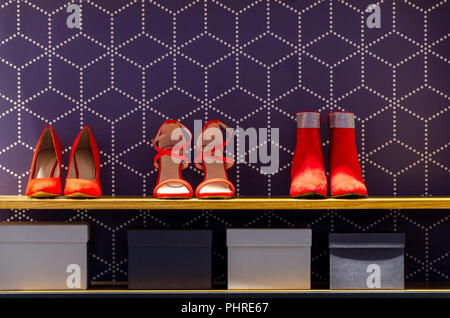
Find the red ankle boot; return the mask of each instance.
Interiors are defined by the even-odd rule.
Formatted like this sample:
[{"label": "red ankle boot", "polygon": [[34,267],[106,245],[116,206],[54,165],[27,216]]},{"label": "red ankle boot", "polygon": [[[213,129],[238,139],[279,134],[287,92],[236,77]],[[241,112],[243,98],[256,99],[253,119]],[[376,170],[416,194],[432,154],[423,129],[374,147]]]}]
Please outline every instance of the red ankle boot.
[{"label": "red ankle boot", "polygon": [[291,184],[290,193],[291,197],[302,197],[317,196],[326,197],[327,193],[327,180],[325,172],[320,133],[320,112],[299,112],[297,115],[297,142],[294,154],[291,170]]},{"label": "red ankle boot", "polygon": [[331,194],[333,197],[354,196],[367,196],[367,190],[363,180],[360,165],[358,160],[355,135],[355,127],[354,114],[350,112],[330,112],[328,115],[328,121],[330,132],[329,167],[330,174]]}]

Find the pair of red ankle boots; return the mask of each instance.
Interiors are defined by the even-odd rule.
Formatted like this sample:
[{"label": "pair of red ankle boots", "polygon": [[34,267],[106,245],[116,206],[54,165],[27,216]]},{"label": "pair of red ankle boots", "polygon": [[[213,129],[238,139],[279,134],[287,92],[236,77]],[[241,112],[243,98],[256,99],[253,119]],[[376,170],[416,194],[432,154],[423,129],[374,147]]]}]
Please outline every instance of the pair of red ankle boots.
[{"label": "pair of red ankle boots", "polygon": [[[64,196],[82,198],[101,197],[100,176],[100,161],[99,150],[90,128],[88,126],[84,126],[73,143],[68,167],[68,171],[64,189]],[[52,127],[46,126],[43,130],[40,138],[35,150],[28,183],[26,191],[26,196],[41,198],[47,198],[61,196],[63,192],[61,178],[62,150],[61,144]]]},{"label": "pair of red ankle boots", "polygon": [[[331,193],[331,197],[359,197],[367,195],[367,190],[362,175],[357,153],[355,134],[355,127],[354,114],[349,112],[329,112],[328,117],[328,123],[330,131],[330,145],[328,161]],[[328,184],[324,166],[324,161],[320,133],[320,127],[321,121],[319,112],[298,112],[297,117],[297,141],[291,169],[291,184],[290,193],[291,197],[326,197]]]}]

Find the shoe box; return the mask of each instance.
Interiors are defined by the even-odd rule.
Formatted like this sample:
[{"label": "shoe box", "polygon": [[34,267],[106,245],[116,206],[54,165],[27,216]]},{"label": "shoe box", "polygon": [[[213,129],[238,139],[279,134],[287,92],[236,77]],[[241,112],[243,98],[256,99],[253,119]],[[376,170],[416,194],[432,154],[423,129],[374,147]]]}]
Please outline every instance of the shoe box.
[{"label": "shoe box", "polygon": [[131,289],[211,289],[212,230],[164,230],[130,229],[127,234],[128,238],[128,287]]},{"label": "shoe box", "polygon": [[311,256],[312,234],[310,229],[227,229],[228,264],[228,289],[310,289]]},{"label": "shoe box", "polygon": [[84,224],[16,223],[0,223],[0,290],[33,290],[37,289],[52,290],[79,289],[86,289],[88,284],[87,266],[88,260],[87,246],[89,239],[88,225]]},{"label": "shoe box", "polygon": [[334,234],[329,234],[330,262],[330,289],[404,289],[404,258],[405,238],[404,234],[396,233],[381,234],[377,233],[366,233]]}]

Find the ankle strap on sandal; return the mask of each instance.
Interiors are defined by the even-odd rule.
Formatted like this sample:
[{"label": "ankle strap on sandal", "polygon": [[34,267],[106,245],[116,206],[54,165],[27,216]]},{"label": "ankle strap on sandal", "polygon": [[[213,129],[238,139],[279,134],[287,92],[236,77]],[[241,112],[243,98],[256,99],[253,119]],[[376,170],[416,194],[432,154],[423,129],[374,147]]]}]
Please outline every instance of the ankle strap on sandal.
[{"label": "ankle strap on sandal", "polygon": [[[158,131],[156,135],[152,140],[152,144],[158,153],[154,158],[154,166],[159,170],[159,164],[158,160],[163,156],[166,155],[179,159],[183,169],[187,168],[189,163],[189,159],[185,155],[185,149],[188,147],[192,140],[192,134],[188,128],[184,125],[176,120],[166,120],[161,126]],[[182,138],[186,140],[182,145],[178,143],[171,147],[166,149],[161,148],[156,144],[167,135],[162,134],[162,128],[167,124],[176,124],[180,129],[184,130],[188,133],[189,139],[184,138],[184,133]]]},{"label": "ankle strap on sandal", "polygon": [[215,145],[212,147],[207,147],[212,140],[207,144],[203,146],[203,135],[208,128],[212,124],[216,124],[223,128],[226,132],[230,127],[219,120],[211,120],[206,123],[203,128],[201,133],[198,137],[196,143],[196,147],[197,155],[194,161],[195,167],[203,171],[203,166],[200,164],[205,156],[206,157],[212,159],[216,162],[224,162],[226,170],[230,168],[235,164],[233,158],[224,156],[219,156],[215,155],[216,149],[218,148],[222,150],[222,155],[225,151],[225,147],[230,141],[234,134],[230,134],[221,145]]}]

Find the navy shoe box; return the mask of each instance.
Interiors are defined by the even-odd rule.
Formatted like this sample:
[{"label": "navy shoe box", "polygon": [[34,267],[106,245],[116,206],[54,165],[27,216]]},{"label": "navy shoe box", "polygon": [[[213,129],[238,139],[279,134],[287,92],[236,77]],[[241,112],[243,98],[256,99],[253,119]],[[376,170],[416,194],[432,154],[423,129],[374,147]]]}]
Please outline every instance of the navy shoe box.
[{"label": "navy shoe box", "polygon": [[128,229],[128,273],[129,281],[128,285],[129,289],[211,289],[212,230],[159,230],[137,229]]},{"label": "navy shoe box", "polygon": [[404,261],[405,235],[402,233],[359,233],[340,234],[334,233],[329,235],[330,259],[330,289],[404,289]]}]

